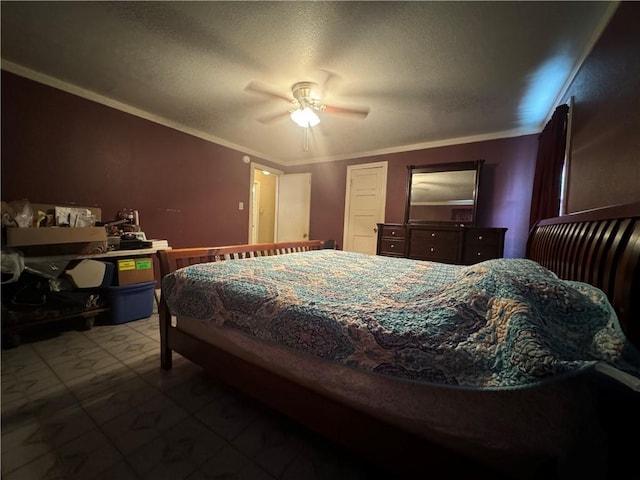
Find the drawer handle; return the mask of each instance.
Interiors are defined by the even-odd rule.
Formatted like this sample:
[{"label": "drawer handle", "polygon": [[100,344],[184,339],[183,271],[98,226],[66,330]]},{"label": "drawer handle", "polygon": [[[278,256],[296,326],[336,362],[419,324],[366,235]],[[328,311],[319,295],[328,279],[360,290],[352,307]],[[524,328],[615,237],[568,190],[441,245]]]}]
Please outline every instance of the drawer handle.
[{"label": "drawer handle", "polygon": [[436,234],[435,233],[431,233],[431,237],[434,238],[436,237]]},{"label": "drawer handle", "polygon": [[392,249],[396,247],[395,246],[394,244],[390,244],[390,248]]},{"label": "drawer handle", "polygon": [[481,252],[477,252],[477,256],[481,256],[483,254]]},{"label": "drawer handle", "polygon": [[435,252],[435,250],[432,246],[430,249],[430,252]]},{"label": "drawer handle", "polygon": [[483,236],[481,234],[479,237],[478,235],[478,240],[482,241],[483,240]]},{"label": "drawer handle", "polygon": [[391,234],[391,236],[395,236],[396,232],[394,231],[392,231]]}]

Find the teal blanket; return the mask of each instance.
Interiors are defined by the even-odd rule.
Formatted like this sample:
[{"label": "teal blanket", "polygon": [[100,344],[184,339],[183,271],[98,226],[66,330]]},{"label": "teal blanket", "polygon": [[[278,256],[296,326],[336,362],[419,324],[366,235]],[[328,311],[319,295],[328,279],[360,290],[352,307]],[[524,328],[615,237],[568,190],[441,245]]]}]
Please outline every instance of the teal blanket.
[{"label": "teal blanket", "polygon": [[195,265],[181,269],[165,277],[162,282],[163,294],[172,313],[240,330],[250,335],[330,360],[381,374],[434,383],[475,387],[509,387],[532,384],[559,374],[578,370],[604,361],[640,377],[640,354],[624,337],[613,309],[601,291],[587,284],[560,280],[554,274],[533,261],[522,259],[495,259],[467,267],[359,254],[331,250],[308,252]]}]

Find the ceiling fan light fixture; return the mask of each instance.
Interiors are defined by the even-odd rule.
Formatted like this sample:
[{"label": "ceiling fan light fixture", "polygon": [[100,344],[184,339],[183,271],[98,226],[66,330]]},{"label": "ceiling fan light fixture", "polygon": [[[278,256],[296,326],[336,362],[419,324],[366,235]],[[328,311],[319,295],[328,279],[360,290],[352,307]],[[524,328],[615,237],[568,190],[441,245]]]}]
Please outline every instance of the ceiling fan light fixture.
[{"label": "ceiling fan light fixture", "polygon": [[294,123],[295,123],[299,126],[304,128],[316,126],[320,121],[320,120],[316,113],[309,107],[304,107],[306,108],[293,110],[290,114],[290,117]]}]

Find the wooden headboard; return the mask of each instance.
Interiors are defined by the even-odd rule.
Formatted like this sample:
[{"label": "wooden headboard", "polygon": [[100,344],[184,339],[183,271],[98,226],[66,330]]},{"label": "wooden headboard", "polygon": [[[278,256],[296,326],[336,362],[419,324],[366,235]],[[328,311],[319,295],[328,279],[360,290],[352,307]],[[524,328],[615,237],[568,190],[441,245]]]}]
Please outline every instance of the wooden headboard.
[{"label": "wooden headboard", "polygon": [[586,282],[603,290],[613,305],[625,334],[635,345],[640,346],[640,201],[631,204],[619,205],[580,212],[560,217],[540,221],[534,227],[529,236],[527,247],[527,258],[535,260],[564,279]]}]

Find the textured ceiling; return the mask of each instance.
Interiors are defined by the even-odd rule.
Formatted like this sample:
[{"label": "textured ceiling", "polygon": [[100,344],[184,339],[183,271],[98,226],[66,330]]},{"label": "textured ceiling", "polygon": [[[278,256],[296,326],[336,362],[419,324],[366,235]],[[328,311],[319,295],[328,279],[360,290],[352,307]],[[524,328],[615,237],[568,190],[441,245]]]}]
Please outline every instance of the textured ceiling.
[{"label": "textured ceiling", "polygon": [[[539,132],[618,4],[610,2],[30,2],[1,2],[2,68],[221,144],[286,165],[408,150],[446,144]],[[303,130],[285,116],[266,125],[257,119],[287,111],[288,104],[281,99],[244,90],[253,81],[283,96],[291,96],[291,86],[298,81],[314,81],[321,85],[324,103],[345,107],[368,107],[371,113],[364,119],[338,114],[321,114],[321,125],[310,130],[310,151],[303,151]]]}]

